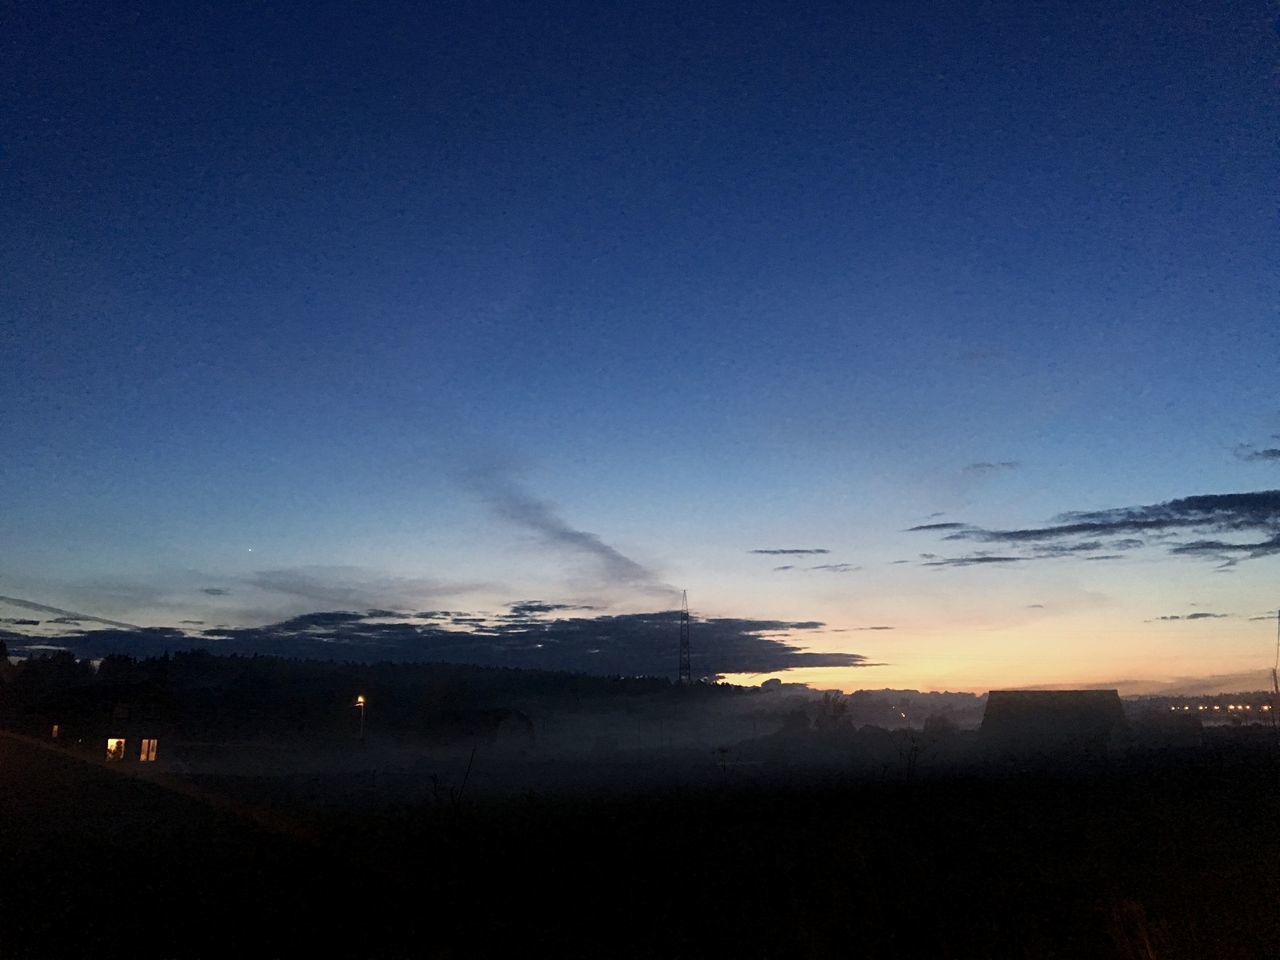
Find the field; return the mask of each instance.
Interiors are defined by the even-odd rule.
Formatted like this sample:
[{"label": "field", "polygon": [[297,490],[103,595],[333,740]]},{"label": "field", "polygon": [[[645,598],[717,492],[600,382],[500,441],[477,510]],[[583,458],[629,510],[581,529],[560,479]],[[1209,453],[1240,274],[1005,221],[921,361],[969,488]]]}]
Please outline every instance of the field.
[{"label": "field", "polygon": [[545,952],[558,957],[1017,957],[1226,958],[1275,957],[1280,940],[1280,808],[1274,800],[1277,766],[1266,751],[1223,751],[1066,774],[992,769],[925,779],[660,789],[590,799],[536,795],[478,802],[452,791],[412,804],[384,803],[372,784],[364,800],[314,804],[272,792],[268,782],[229,784],[211,797],[178,782],[184,793],[6,737],[0,739],[1,950],[4,957],[510,956]]}]

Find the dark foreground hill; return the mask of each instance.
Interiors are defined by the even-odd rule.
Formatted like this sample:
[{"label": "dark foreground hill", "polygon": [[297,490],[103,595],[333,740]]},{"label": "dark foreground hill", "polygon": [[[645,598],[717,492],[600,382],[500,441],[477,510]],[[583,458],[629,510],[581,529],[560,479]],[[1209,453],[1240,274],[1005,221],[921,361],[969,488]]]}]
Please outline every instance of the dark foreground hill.
[{"label": "dark foreground hill", "polygon": [[297,837],[259,827],[246,818],[134,778],[0,734],[0,900],[4,905],[0,928],[0,957],[123,957],[290,956],[329,945],[356,944],[355,930],[340,919],[361,894],[333,855]]},{"label": "dark foreground hill", "polygon": [[312,806],[259,794],[255,810],[204,801],[8,738],[0,739],[0,899],[0,957],[558,956],[563,957],[1009,957],[1274,958],[1280,939],[1280,807],[1273,797],[1277,766],[1264,752],[1224,753],[1060,776],[1048,771],[916,781],[683,791],[589,800],[525,798],[477,805],[454,795],[410,806]]}]

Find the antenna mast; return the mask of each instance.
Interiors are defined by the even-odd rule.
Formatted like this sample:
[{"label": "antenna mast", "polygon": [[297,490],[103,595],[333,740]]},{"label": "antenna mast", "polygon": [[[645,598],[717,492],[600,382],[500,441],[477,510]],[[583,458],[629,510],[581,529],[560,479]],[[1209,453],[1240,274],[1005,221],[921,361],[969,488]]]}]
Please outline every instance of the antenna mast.
[{"label": "antenna mast", "polygon": [[690,643],[690,620],[687,593],[686,589],[682,594],[682,607],[680,617],[680,634],[678,683],[682,686],[691,685]]}]

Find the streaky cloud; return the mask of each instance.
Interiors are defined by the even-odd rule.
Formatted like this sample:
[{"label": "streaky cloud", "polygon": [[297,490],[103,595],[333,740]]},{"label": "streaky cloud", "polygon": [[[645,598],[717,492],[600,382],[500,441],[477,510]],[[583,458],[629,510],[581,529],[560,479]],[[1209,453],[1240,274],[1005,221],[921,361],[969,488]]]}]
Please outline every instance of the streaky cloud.
[{"label": "streaky cloud", "polygon": [[948,558],[927,561],[922,565],[935,568],[950,567],[959,567],[981,565],[991,565],[1016,563],[1026,561],[1028,557],[980,555],[973,555],[964,557]]},{"label": "streaky cloud", "polygon": [[307,566],[259,570],[244,578],[244,583],[263,591],[301,599],[319,605],[364,608],[370,607],[412,609],[423,599],[455,595],[475,588],[474,584],[448,584],[429,578],[413,578],[394,576],[358,567],[313,565]]},{"label": "streaky cloud", "polygon": [[0,596],[0,602],[6,603],[12,606],[37,612],[51,613],[61,617],[79,621],[98,623],[110,626],[133,630],[144,629],[133,624],[75,612],[20,598]]},{"label": "streaky cloud", "polygon": [[[1147,545],[1144,539],[1133,535],[1142,534],[1159,539],[1171,556],[1203,556],[1218,560],[1225,568],[1237,562],[1280,553],[1280,489],[1249,492],[1196,495],[1153,504],[1060,514],[1052,524],[1038,527],[991,529],[968,526],[951,528],[932,525],[910,528],[914,531],[951,529],[945,540],[998,544],[1023,551],[1023,555],[1006,560],[1038,559],[1107,549],[1109,553],[1093,557],[1098,560]],[[964,557],[949,565],[961,565],[968,562],[992,563],[992,558]],[[1228,539],[1252,533],[1253,539]],[[1120,537],[1106,543],[1101,537]]]},{"label": "streaky cloud", "polygon": [[965,472],[971,474],[990,474],[998,472],[1017,470],[1021,464],[1017,461],[1010,461],[988,462],[987,461],[968,464],[963,468]]},{"label": "streaky cloud", "polygon": [[520,487],[505,468],[470,471],[468,489],[477,494],[500,518],[536,533],[545,544],[594,560],[607,580],[620,585],[672,592],[675,588],[664,582],[653,571],[617,550],[594,533],[576,528],[563,519],[552,505],[531,495]]},{"label": "streaky cloud", "polygon": [[1260,461],[1270,461],[1275,462],[1280,461],[1280,448],[1269,448],[1257,449],[1249,445],[1242,445],[1237,450],[1237,456],[1242,460],[1255,462]]},{"label": "streaky cloud", "polygon": [[748,551],[753,554],[780,556],[821,555],[832,552],[825,548],[763,548]]},{"label": "streaky cloud", "polygon": [[530,617],[540,614],[574,610],[589,611],[596,609],[595,607],[588,605],[561,603],[555,603],[538,600],[526,600],[513,603],[508,606],[508,612],[510,616]]}]

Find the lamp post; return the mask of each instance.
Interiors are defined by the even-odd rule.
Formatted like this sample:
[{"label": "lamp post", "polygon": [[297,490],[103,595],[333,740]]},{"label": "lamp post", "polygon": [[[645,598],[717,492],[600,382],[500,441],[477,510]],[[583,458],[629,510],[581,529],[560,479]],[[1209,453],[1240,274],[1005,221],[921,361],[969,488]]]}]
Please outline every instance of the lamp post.
[{"label": "lamp post", "polygon": [[359,738],[362,743],[364,739],[366,697],[362,693],[356,697],[354,705],[360,710],[360,727]]}]

